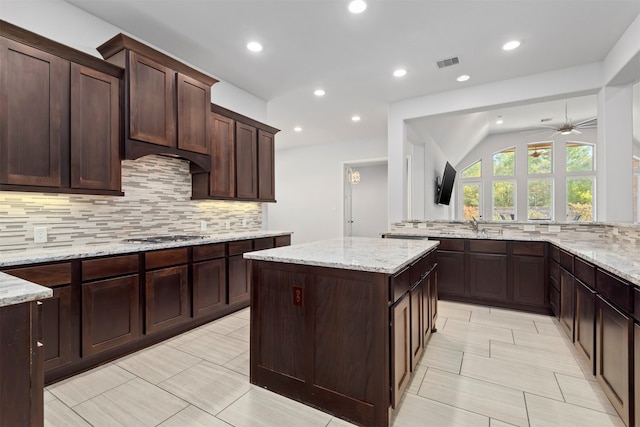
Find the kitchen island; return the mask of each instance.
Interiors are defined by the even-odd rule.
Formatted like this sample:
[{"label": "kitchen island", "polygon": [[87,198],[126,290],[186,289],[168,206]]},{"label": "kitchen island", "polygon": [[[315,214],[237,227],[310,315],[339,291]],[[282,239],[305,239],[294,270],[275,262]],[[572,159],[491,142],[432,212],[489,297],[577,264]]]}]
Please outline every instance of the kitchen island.
[{"label": "kitchen island", "polygon": [[359,425],[389,426],[390,408],[396,406],[435,324],[437,313],[437,290],[435,252],[438,242],[363,238],[341,238],[249,253],[243,255],[249,260],[252,291],[251,306],[251,382]]}]

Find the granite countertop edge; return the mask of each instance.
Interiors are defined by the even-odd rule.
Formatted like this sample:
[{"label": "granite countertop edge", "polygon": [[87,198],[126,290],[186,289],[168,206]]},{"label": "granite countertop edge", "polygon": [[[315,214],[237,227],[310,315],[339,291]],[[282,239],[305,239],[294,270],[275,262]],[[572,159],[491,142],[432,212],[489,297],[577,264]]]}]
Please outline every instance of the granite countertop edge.
[{"label": "granite countertop edge", "polygon": [[3,307],[28,302],[49,298],[53,296],[53,291],[49,288],[0,272],[0,307]]}]

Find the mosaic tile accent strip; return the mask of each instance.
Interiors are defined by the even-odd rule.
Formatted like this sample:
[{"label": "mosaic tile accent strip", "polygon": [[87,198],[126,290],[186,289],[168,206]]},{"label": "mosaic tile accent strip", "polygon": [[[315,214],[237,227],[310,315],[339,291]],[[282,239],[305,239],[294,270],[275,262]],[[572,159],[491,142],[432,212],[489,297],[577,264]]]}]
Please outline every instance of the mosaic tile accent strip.
[{"label": "mosaic tile accent strip", "polygon": [[[188,161],[159,155],[151,155],[135,160],[122,160],[122,187],[125,197],[11,192],[0,192],[0,252],[20,251],[41,248],[71,247],[98,244],[106,244],[126,238],[168,234],[200,234],[201,221],[207,221],[207,233],[229,233],[241,231],[257,231],[262,229],[262,203],[204,200],[191,200],[191,180]],[[48,243],[34,243],[34,229],[37,225],[47,227]]]}]

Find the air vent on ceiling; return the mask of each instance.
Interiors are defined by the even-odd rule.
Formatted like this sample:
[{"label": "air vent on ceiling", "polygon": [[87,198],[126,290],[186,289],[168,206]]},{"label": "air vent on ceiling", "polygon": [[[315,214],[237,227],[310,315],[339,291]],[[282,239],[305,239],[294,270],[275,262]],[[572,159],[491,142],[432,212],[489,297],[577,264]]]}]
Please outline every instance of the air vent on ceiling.
[{"label": "air vent on ceiling", "polygon": [[552,121],[552,118],[543,118],[539,121],[542,123]]},{"label": "air vent on ceiling", "polygon": [[448,58],[441,60],[437,61],[437,64],[438,68],[443,68],[458,64],[459,64],[459,58],[457,57],[450,57],[452,58]]}]

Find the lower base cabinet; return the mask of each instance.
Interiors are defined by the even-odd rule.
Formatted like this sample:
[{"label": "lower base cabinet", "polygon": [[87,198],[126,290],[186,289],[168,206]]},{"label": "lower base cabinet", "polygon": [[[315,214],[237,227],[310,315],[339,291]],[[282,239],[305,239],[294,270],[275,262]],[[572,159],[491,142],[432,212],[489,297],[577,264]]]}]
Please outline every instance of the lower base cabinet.
[{"label": "lower base cabinet", "polygon": [[72,352],[71,343],[71,285],[57,287],[52,289],[53,293],[52,297],[42,301],[41,312],[43,335],[42,340],[44,351],[44,371],[62,366],[71,361]]},{"label": "lower base cabinet", "polygon": [[635,426],[640,427],[640,325],[634,323],[634,394],[635,398],[634,402],[635,416]]},{"label": "lower base cabinet", "polygon": [[575,314],[575,346],[589,363],[591,367],[592,374],[596,374],[595,355],[595,336],[596,314],[596,297],[597,293],[579,280],[575,279],[575,299],[576,303]]},{"label": "lower base cabinet", "polygon": [[225,258],[193,263],[193,314],[196,318],[214,314],[225,306],[226,300],[226,267]]},{"label": "lower base cabinet", "polygon": [[391,309],[392,331],[391,337],[392,361],[393,359],[391,376],[392,374],[391,406],[395,409],[399,403],[403,393],[410,379],[411,367],[411,359],[410,336],[411,326],[410,303],[410,295],[406,294],[405,296],[394,304]]},{"label": "lower base cabinet", "polygon": [[559,320],[568,337],[573,341],[574,339],[574,326],[575,304],[574,276],[562,267],[560,270],[560,316]]},{"label": "lower base cabinet", "polygon": [[417,365],[419,359],[423,352],[424,342],[424,322],[423,320],[424,316],[423,295],[424,291],[423,282],[421,281],[413,287],[410,292],[411,318],[410,340],[411,344],[411,371],[414,371]]},{"label": "lower base cabinet", "polygon": [[160,269],[146,273],[145,294],[146,299],[145,322],[145,331],[147,334],[160,331],[187,321],[190,317],[189,306],[188,277],[188,269],[186,265]]}]

